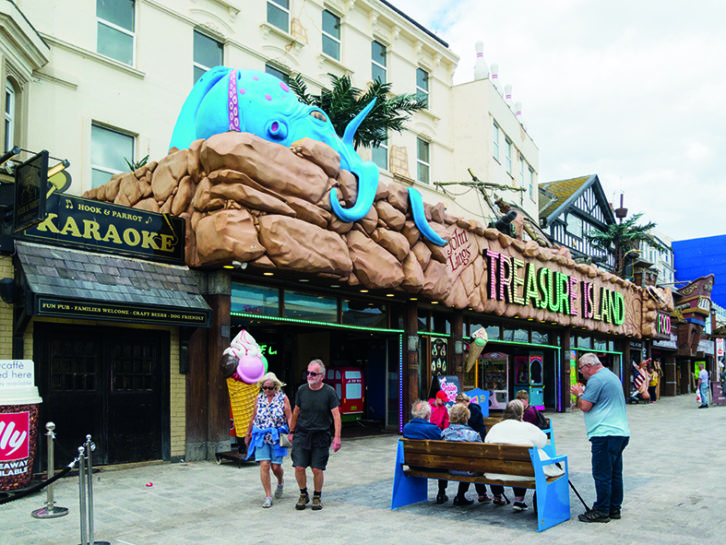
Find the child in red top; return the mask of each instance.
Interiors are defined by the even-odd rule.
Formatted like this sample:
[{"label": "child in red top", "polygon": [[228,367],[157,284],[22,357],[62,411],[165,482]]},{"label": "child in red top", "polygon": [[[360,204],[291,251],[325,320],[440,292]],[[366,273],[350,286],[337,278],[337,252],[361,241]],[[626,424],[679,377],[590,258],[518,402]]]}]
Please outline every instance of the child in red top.
[{"label": "child in red top", "polygon": [[440,390],[436,395],[434,399],[429,400],[432,410],[430,420],[430,422],[435,424],[442,430],[446,429],[449,425],[449,417],[448,410],[445,404],[448,400],[448,396],[444,391]]}]

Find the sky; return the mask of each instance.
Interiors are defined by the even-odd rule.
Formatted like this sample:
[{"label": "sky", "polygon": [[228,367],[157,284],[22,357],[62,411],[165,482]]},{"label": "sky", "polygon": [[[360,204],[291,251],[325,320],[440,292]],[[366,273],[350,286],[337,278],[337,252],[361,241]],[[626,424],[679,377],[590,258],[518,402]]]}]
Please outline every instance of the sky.
[{"label": "sky", "polygon": [[721,0],[674,1],[636,0],[390,0],[388,1],[443,39],[460,59],[453,83],[472,81],[476,41],[483,41],[485,62],[498,65],[500,84],[512,84],[512,100],[522,102],[523,123],[539,149],[539,183],[597,173],[609,201],[617,208],[622,194],[630,215],[643,213],[640,223],[655,221],[657,232],[677,241],[726,234],[726,175],[718,156],[726,147],[726,3]]}]

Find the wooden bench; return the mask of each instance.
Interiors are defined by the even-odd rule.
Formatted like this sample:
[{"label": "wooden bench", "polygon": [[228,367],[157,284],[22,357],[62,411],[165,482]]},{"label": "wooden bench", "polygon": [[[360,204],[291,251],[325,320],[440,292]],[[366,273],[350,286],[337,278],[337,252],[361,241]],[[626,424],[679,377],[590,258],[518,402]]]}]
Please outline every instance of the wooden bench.
[{"label": "wooden bench", "polygon": [[[548,444],[542,449],[551,457],[556,456],[556,448],[555,439],[550,418],[546,418],[549,428],[541,430],[548,436]],[[487,432],[497,423],[501,422],[501,416],[490,416],[483,418]]]},{"label": "wooden bench", "polygon": [[[427,500],[428,492],[428,479],[439,479],[534,489],[536,493],[538,532],[570,519],[567,456],[557,456],[547,460],[541,460],[537,449],[529,446],[426,440],[399,439],[392,494],[391,510]],[[560,462],[565,474],[555,477],[546,477],[543,466]],[[487,478],[484,473],[510,475],[527,478],[525,480],[499,479]],[[448,470],[466,471],[483,475],[451,475]]]}]

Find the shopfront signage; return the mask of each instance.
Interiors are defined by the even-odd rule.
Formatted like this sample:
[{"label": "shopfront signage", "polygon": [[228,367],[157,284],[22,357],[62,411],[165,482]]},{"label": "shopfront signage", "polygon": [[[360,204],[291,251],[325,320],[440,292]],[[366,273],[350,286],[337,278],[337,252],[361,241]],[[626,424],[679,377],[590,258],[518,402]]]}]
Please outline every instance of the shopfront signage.
[{"label": "shopfront signage", "polygon": [[26,230],[21,236],[25,240],[82,248],[88,250],[127,255],[157,261],[184,264],[184,221],[177,217],[66,195],[52,195],[47,202],[47,211],[44,221]]},{"label": "shopfront signage", "polygon": [[473,257],[473,252],[467,231],[460,229],[455,229],[446,247],[446,255],[447,263],[451,271],[454,272],[464,266],[469,264]]},{"label": "shopfront signage", "polygon": [[484,253],[488,263],[488,295],[492,299],[566,315],[580,315],[584,318],[620,326],[625,320],[625,303],[622,293],[602,286],[597,286],[592,282],[543,267],[538,267],[521,259],[511,257],[505,254],[487,249]]},{"label": "shopfront signage", "polygon": [[15,173],[15,191],[13,232],[18,233],[42,221],[46,213],[46,205],[47,177],[49,154],[44,150],[17,167]]},{"label": "shopfront signage", "polygon": [[671,335],[671,320],[669,315],[664,313],[658,313],[656,320],[656,333],[663,335]]},{"label": "shopfront signage", "polygon": [[664,348],[675,350],[678,348],[677,341],[677,336],[675,333],[671,332],[668,340],[654,340],[652,344],[653,347]]},{"label": "shopfront signage", "polygon": [[35,315],[40,316],[92,319],[118,321],[133,321],[139,323],[147,323],[201,327],[208,327],[210,323],[211,312],[197,309],[167,308],[153,306],[125,305],[101,302],[81,301],[41,296],[37,296],[35,303]]}]

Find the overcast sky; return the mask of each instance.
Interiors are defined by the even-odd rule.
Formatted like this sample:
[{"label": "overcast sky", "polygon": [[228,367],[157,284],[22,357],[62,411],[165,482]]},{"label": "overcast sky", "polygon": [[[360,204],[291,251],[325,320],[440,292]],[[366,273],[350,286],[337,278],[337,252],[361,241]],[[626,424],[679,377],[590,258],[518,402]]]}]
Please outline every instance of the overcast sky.
[{"label": "overcast sky", "polygon": [[643,219],[658,223],[657,231],[678,240],[726,234],[726,177],[718,155],[726,143],[726,3],[721,0],[676,1],[634,0],[388,0],[444,40],[460,58],[454,84],[472,80],[476,40],[483,41],[485,62],[498,64],[500,83],[513,85],[513,100],[522,102],[524,124],[540,150],[539,182],[558,180],[597,173],[609,200],[618,207],[621,191],[630,214],[644,212]]}]

